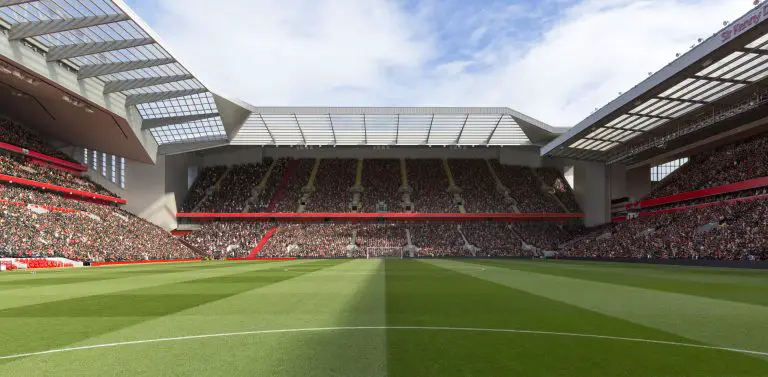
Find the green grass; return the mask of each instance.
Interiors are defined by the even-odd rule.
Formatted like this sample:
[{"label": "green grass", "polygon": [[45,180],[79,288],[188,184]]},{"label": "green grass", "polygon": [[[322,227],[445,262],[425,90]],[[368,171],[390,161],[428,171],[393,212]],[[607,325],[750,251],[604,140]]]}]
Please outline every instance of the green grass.
[{"label": "green grass", "polygon": [[[768,376],[768,357],[721,350],[583,336],[568,336],[563,333],[619,337],[768,352],[768,273],[761,271],[575,262],[496,260],[321,260],[317,261],[191,263],[2,273],[0,284],[0,356],[120,342],[134,343],[0,360],[0,376],[72,375],[83,376],[139,375],[304,376]],[[542,333],[474,331],[466,329],[507,329]],[[227,334],[208,338],[178,339],[203,334]],[[308,331],[268,332],[277,329],[315,329]],[[177,339],[150,343],[141,341],[164,338]]]}]

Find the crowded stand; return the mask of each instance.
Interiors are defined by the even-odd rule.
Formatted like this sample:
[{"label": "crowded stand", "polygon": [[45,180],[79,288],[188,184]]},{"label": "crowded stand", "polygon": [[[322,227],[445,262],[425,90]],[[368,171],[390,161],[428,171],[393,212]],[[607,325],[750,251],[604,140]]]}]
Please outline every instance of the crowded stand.
[{"label": "crowded stand", "polygon": [[402,203],[398,190],[401,185],[400,160],[378,159],[368,159],[364,161],[364,167],[362,179],[362,183],[364,190],[362,197],[362,212],[403,212]]},{"label": "crowded stand", "polygon": [[353,239],[353,225],[349,224],[281,224],[260,252],[258,257],[287,257],[326,258],[359,257],[359,254],[350,254]]},{"label": "crowded stand", "polygon": [[55,194],[15,185],[0,184],[0,212],[0,254],[9,257],[60,257],[80,261],[129,261],[133,260],[190,258],[195,256],[190,249],[180,243],[168,233],[155,225],[114,206],[98,204],[66,198]]},{"label": "crowded stand", "polygon": [[0,117],[0,141],[12,145],[34,151],[69,162],[78,163],[76,160],[54,148],[44,141],[42,137],[35,131],[7,118]]},{"label": "crowded stand", "polygon": [[307,184],[314,165],[314,159],[300,159],[295,162],[296,166],[288,178],[288,184],[282,192],[272,212],[283,213],[287,213],[296,212],[299,206],[299,202],[302,196],[302,190]]},{"label": "crowded stand", "polygon": [[461,225],[461,230],[470,243],[479,249],[475,256],[494,257],[519,256],[532,256],[531,252],[527,252],[523,251],[521,241],[514,232],[510,229],[510,225],[498,222],[466,222]]},{"label": "crowded stand", "polygon": [[744,181],[749,179],[768,176],[768,154],[764,152],[768,149],[768,134],[763,134],[743,141],[723,146],[712,151],[706,152],[690,157],[689,161],[663,179],[654,188],[648,198],[658,198],[695,190],[709,188]]},{"label": "crowded stand", "polygon": [[464,201],[464,207],[467,212],[478,213],[505,212],[515,212],[505,203],[503,195],[496,188],[496,183],[489,171],[485,161],[481,159],[448,159],[449,163],[455,183],[462,191],[461,196]]},{"label": "crowded stand", "polygon": [[613,224],[602,231],[593,233],[573,243],[562,255],[574,257],[672,259],[716,259],[741,260],[768,259],[768,238],[764,236],[768,230],[768,201],[759,199],[659,214]]},{"label": "crowded stand", "polygon": [[306,212],[334,213],[347,212],[350,210],[350,206],[352,195],[349,190],[355,183],[357,160],[351,159],[322,159],[314,184],[315,190],[308,202],[306,208]]},{"label": "crowded stand", "polygon": [[221,182],[217,188],[210,193],[198,207],[198,212],[209,212],[230,213],[243,212],[246,207],[247,201],[253,194],[253,189],[255,189],[273,161],[269,159],[265,159],[261,164],[245,164],[232,166],[229,173]]},{"label": "crowded stand", "polygon": [[11,176],[78,190],[93,193],[116,197],[115,194],[107,190],[98,184],[89,180],[83,176],[53,167],[22,155],[17,154],[0,150],[0,173]]},{"label": "crowded stand", "polygon": [[465,247],[465,243],[458,230],[456,223],[412,223],[408,225],[413,244],[418,248],[417,256],[424,257],[438,257],[465,256],[469,255]]},{"label": "crowded stand", "polygon": [[209,222],[203,223],[199,229],[182,237],[183,239],[194,247],[204,252],[208,256],[215,259],[234,258],[242,258],[247,256],[258,243],[263,236],[272,225],[260,222],[247,222],[228,221],[224,222]]},{"label": "crowded stand", "polygon": [[406,159],[409,183],[413,191],[412,198],[416,212],[427,213],[453,213],[458,212],[457,206],[453,204],[451,195],[447,191],[449,186],[449,182],[442,164],[442,160],[432,159]]},{"label": "crowded stand", "polygon": [[403,249],[408,243],[404,224],[390,224],[360,224],[355,227],[357,231],[356,245],[362,249],[361,254],[368,256],[400,256]]},{"label": "crowded stand", "polygon": [[490,161],[502,184],[510,190],[510,194],[516,201],[520,212],[529,213],[559,213],[564,211],[553,198],[542,190],[541,183],[530,167],[500,164],[497,160]]},{"label": "crowded stand", "polygon": [[548,188],[551,194],[555,196],[566,208],[570,212],[579,212],[581,211],[575,197],[574,193],[569,184],[561,172],[554,168],[537,168],[536,172]]},{"label": "crowded stand", "polygon": [[227,170],[227,166],[214,166],[204,168],[197,177],[190,188],[182,206],[181,207],[181,212],[190,212],[194,210],[201,200],[203,200],[216,183]]}]

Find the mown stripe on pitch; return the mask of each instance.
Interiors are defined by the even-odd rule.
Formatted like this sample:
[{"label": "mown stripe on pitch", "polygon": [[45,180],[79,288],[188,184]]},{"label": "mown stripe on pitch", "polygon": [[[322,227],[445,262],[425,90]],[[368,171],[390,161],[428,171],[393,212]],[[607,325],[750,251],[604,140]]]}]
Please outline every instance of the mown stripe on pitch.
[{"label": "mown stripe on pitch", "polygon": [[[333,263],[313,262],[302,264],[302,269],[291,269],[283,271],[285,265],[281,264],[269,269],[247,271],[226,276],[212,277],[131,290],[110,294],[88,296],[24,306],[0,310],[0,320],[5,325],[0,327],[0,338],[5,339],[0,345],[0,349],[5,353],[11,350],[25,350],[30,352],[64,346],[156,318],[169,315],[197,306],[226,298],[248,290],[259,288],[324,268]],[[225,282],[220,280],[230,278]]]}]

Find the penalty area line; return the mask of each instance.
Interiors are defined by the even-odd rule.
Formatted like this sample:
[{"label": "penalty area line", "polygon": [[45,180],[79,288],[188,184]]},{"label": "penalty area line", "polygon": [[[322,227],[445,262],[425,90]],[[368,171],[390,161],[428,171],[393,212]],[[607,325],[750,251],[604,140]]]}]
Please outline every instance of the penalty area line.
[{"label": "penalty area line", "polygon": [[165,342],[227,337],[267,334],[336,331],[375,330],[398,330],[431,331],[476,332],[501,333],[509,333],[586,338],[632,342],[724,351],[761,356],[768,356],[768,352],[726,347],[722,347],[698,344],[671,341],[636,338],[591,334],[513,329],[478,328],[456,327],[404,326],[357,326],[353,327],[327,327],[259,330],[236,332],[218,333],[151,339],[129,341],[71,347],[10,355],[0,356],[0,360],[4,360],[84,350],[107,348]]}]

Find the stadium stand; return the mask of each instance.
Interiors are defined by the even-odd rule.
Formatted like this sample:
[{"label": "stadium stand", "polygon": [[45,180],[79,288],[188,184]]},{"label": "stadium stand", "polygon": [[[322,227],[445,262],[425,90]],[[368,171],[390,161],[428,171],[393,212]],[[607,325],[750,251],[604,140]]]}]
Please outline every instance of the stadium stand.
[{"label": "stadium stand", "polygon": [[314,185],[315,190],[312,194],[306,206],[306,211],[311,212],[349,212],[352,196],[349,189],[355,184],[355,176],[357,160],[345,159],[322,159],[318,170]]},{"label": "stadium stand", "polygon": [[310,159],[301,159],[296,162],[295,169],[290,173],[288,184],[281,194],[272,212],[281,212],[285,213],[298,211],[300,199],[302,198],[302,190],[308,183],[314,164],[314,160]]},{"label": "stadium stand", "polygon": [[50,192],[44,192],[18,185],[0,184],[0,207],[2,214],[0,221],[0,255],[11,257],[48,257],[57,256],[79,261],[118,261],[152,259],[173,259],[195,257],[192,251],[180,243],[171,235],[157,226],[114,206],[67,198]]},{"label": "stadium stand", "polygon": [[200,229],[192,233],[183,236],[182,239],[198,249],[206,253],[207,256],[218,259],[231,258],[240,258],[247,257],[251,251],[270,227],[268,223],[252,222],[207,222],[202,225]]},{"label": "stadium stand", "polygon": [[531,168],[522,166],[504,165],[494,160],[492,164],[500,179],[502,184],[508,188],[520,211],[520,212],[551,213],[563,212],[563,208],[557,205],[551,196],[544,195],[540,182]]},{"label": "stadium stand", "polygon": [[210,167],[204,168],[197,177],[190,188],[184,203],[181,207],[182,212],[192,212],[198,205],[210,192],[212,188],[227,171],[228,170],[226,166],[214,166]]},{"label": "stadium stand", "polygon": [[763,134],[746,140],[726,145],[711,151],[701,153],[690,158],[688,162],[657,184],[648,198],[655,198],[673,195],[684,192],[713,187],[747,180],[753,178],[768,176],[768,154],[764,151],[768,150],[768,135]]},{"label": "stadium stand", "polygon": [[364,168],[362,178],[362,184],[364,191],[362,195],[362,212],[403,212],[403,208],[401,199],[398,194],[398,190],[402,182],[400,170],[400,163],[398,160],[382,159],[366,159],[364,162]]},{"label": "stadium stand", "polygon": [[466,159],[448,159],[456,185],[462,190],[461,196],[464,201],[464,207],[467,212],[483,213],[494,212],[515,212],[505,204],[504,197],[496,189],[496,185],[486,165],[485,160],[477,159],[470,160]]},{"label": "stadium stand", "polygon": [[10,119],[4,117],[0,117],[0,142],[6,143],[30,150],[32,150],[70,162],[76,163],[78,162],[66,154],[59,151],[49,145],[43,139],[36,131]]},{"label": "stadium stand", "polygon": [[449,182],[440,160],[410,159],[406,161],[408,173],[409,183],[413,190],[412,196],[416,212],[431,213],[457,212],[458,208],[453,204],[451,196],[447,191],[449,186]]}]

